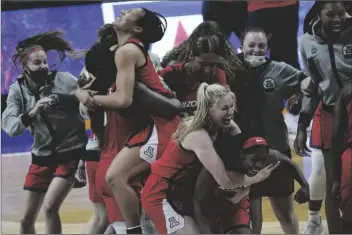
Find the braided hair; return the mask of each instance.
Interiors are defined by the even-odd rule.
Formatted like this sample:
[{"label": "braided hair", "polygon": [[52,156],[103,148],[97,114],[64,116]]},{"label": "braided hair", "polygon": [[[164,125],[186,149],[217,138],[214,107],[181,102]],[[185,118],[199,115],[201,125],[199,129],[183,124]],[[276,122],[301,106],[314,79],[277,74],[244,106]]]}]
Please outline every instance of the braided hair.
[{"label": "braided hair", "polygon": [[[331,3],[340,3],[344,5],[344,6],[349,5],[345,2],[341,1],[315,1],[315,2],[309,11],[306,15],[304,19],[303,27],[303,31],[304,33],[313,34],[313,28],[314,26],[319,20],[318,16],[325,5]],[[347,22],[345,22],[349,25],[351,25],[351,20],[347,19]],[[348,9],[346,9],[348,15]]]},{"label": "braided hair", "polygon": [[116,32],[113,24],[105,24],[99,29],[98,30],[98,43],[103,46],[108,48],[114,45],[118,44],[118,40]]},{"label": "braided hair", "polygon": [[143,29],[143,31],[139,34],[135,36],[140,39],[147,51],[148,49],[149,51],[150,44],[158,41],[161,40],[164,35],[167,28],[167,22],[165,17],[160,14],[156,12],[151,11],[145,8],[142,8],[144,15],[137,20],[136,25],[137,25]]},{"label": "braided hair", "polygon": [[47,32],[30,37],[23,40],[19,41],[16,47],[16,54],[13,55],[12,60],[16,68],[17,68],[16,62],[19,58],[20,63],[23,64],[25,60],[30,53],[35,50],[43,50],[47,52],[51,50],[56,50],[59,54],[61,62],[66,58],[66,52],[70,54],[72,57],[77,58],[83,57],[83,53],[74,50],[71,45],[70,42],[62,38],[64,32],[60,30],[55,30],[57,31]]},{"label": "braided hair", "polygon": [[223,56],[225,52],[224,53],[224,49],[221,45],[221,43],[216,36],[218,35],[211,35],[213,36],[208,36],[200,37],[195,40],[191,46],[190,54],[193,56],[199,56],[204,53],[211,53],[211,52],[216,54],[219,56]]},{"label": "braided hair", "polygon": [[219,44],[223,47],[222,52],[224,54],[219,54],[219,61],[225,66],[221,68],[226,72],[228,80],[233,80],[235,76],[236,71],[243,70],[242,64],[240,60],[238,59],[234,50],[227,39],[223,36],[219,27],[217,23],[212,21],[205,21],[196,27],[188,39],[167,53],[164,57],[161,64],[164,67],[168,65],[172,61],[182,62],[188,60],[190,56],[190,52],[191,46],[199,37],[204,37],[213,35],[217,35],[219,39]]}]

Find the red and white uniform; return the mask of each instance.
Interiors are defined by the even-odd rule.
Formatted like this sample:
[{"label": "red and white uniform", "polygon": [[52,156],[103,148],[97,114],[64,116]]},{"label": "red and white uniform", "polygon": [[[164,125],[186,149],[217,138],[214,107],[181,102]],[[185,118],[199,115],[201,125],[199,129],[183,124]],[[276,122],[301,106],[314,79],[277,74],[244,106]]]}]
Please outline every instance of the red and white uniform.
[{"label": "red and white uniform", "polygon": [[[139,146],[140,150],[140,157],[151,164],[161,157],[166,148],[168,141],[169,143],[170,138],[177,128],[178,125],[181,120],[180,116],[175,116],[172,120],[168,120],[163,118],[152,115],[148,115],[150,116],[150,122],[148,126],[141,131],[131,137],[126,145],[126,147],[130,148],[134,147]],[[140,40],[133,38],[127,41],[127,43],[131,43],[136,45],[142,50],[144,54],[146,59],[146,63],[142,66],[136,70],[136,81],[142,82],[145,85],[150,89],[166,97],[173,97],[173,92],[165,88],[160,80],[159,76],[155,70],[154,66]]]},{"label": "red and white uniform", "polygon": [[[139,145],[141,158],[151,163],[157,159],[163,152],[170,137],[176,129],[180,118],[176,117],[171,121],[150,115],[144,110],[133,105],[127,109],[117,111],[109,110],[106,112],[107,118],[105,129],[105,140],[104,145],[101,151],[101,159],[98,166],[96,179],[98,191],[104,200],[108,213],[110,223],[123,220],[120,210],[105,181],[105,176],[108,168],[113,160],[124,147],[132,148]],[[148,88],[165,96],[170,96],[174,93],[165,89],[162,84],[147,53],[138,39],[130,39],[126,43],[132,43],[138,46],[145,54],[146,60],[146,64],[136,69],[136,80],[145,84]],[[141,179],[136,179],[132,185],[139,196],[142,188]],[[113,85],[111,92],[116,91],[116,86]]]},{"label": "red and white uniform", "polygon": [[202,165],[193,151],[186,150],[178,143],[172,140],[169,143],[162,157],[151,165],[151,174],[148,178],[143,190],[141,199],[143,208],[154,224],[157,230],[161,234],[170,234],[184,227],[184,215],[193,216],[193,198],[196,181],[202,167]]},{"label": "red and white uniform", "polygon": [[[141,128],[137,124],[143,125],[143,115],[146,116],[142,113],[133,113],[137,110],[132,108],[133,112],[127,116],[123,116],[117,111],[111,110],[107,110],[106,114],[105,137],[104,144],[101,150],[100,161],[97,168],[96,175],[96,183],[97,191],[104,202],[107,209],[109,219],[109,223],[124,221],[117,203],[110,190],[106,183],[105,178],[106,173],[111,163],[117,155],[125,145],[130,137],[132,133],[138,132]],[[137,180],[133,186],[137,193],[141,191],[142,187],[140,183]],[[114,84],[110,92],[110,93],[114,92],[116,88]]]},{"label": "red and white uniform", "polygon": [[194,76],[188,76],[185,67],[185,62],[183,63],[175,64],[167,67],[160,71],[159,70],[159,74],[164,80],[171,90],[175,92],[177,98],[181,103],[183,108],[182,117],[193,116],[196,110],[197,106],[197,94],[198,88],[203,81],[209,84],[213,84],[217,83],[222,85],[226,85],[226,75],[224,71],[218,68],[217,67],[215,76],[208,80],[205,80],[205,77],[201,76],[200,77]]},{"label": "red and white uniform", "polygon": [[[187,72],[185,66],[185,62],[181,63],[175,64],[168,66],[159,72],[159,74],[170,88],[176,93],[176,96],[181,103],[183,108],[182,117],[193,116],[197,106],[197,94],[199,86],[203,81],[209,84],[215,84],[226,85],[226,73],[217,67],[215,75],[206,81],[204,76],[187,76]],[[229,231],[234,227],[240,225],[249,225],[249,218],[248,209],[249,205],[248,198],[243,199],[241,202],[235,205],[231,203],[221,194],[214,197],[209,197],[210,203],[204,203],[207,210],[205,217],[208,218],[212,232],[220,233],[224,231]],[[219,208],[223,208],[220,211]],[[219,227],[219,230],[215,229]]]}]

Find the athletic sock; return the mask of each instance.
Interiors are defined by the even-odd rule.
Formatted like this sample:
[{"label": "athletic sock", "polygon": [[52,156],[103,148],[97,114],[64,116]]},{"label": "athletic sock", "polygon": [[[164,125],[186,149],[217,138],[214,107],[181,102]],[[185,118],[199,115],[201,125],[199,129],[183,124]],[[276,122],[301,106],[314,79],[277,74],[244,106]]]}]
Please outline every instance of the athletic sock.
[{"label": "athletic sock", "polygon": [[126,227],[125,222],[114,222],[110,225],[114,228],[116,234],[126,234]]},{"label": "athletic sock", "polygon": [[142,229],[140,225],[137,226],[126,228],[127,234],[142,234]]},{"label": "athletic sock", "polygon": [[309,211],[309,218],[308,220],[316,223],[319,224],[321,223],[320,211]]}]

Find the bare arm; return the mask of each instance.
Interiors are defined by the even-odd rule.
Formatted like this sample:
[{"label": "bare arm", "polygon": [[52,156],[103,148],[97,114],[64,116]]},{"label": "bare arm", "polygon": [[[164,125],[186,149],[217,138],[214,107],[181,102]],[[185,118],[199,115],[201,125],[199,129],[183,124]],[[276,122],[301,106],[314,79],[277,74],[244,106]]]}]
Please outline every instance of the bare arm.
[{"label": "bare arm", "polygon": [[194,151],[200,161],[203,165],[210,173],[214,178],[217,183],[223,188],[236,188],[253,184],[258,182],[258,179],[255,177],[248,177],[242,174],[234,172],[227,171],[223,162],[216,152],[214,148],[213,143],[208,133],[204,129],[200,129],[202,130],[195,131],[187,135],[183,141],[182,146],[186,149]]},{"label": "bare arm", "polygon": [[116,51],[115,58],[115,63],[117,68],[116,85],[116,91],[109,95],[98,95],[94,96],[95,102],[105,108],[111,109],[115,109],[128,108],[132,104],[133,98],[133,93],[135,82],[135,68],[137,67],[137,63],[140,56],[144,56],[140,50],[135,45],[131,44],[127,44],[122,47]]},{"label": "bare arm", "polygon": [[278,161],[283,162],[289,165],[290,167],[291,172],[294,178],[301,186],[302,187],[304,187],[308,185],[308,183],[298,165],[290,159],[285,155],[276,150],[271,150],[270,148],[269,153],[269,155],[272,157],[276,158]]},{"label": "bare arm", "polygon": [[346,107],[351,93],[351,87],[346,86],[342,91],[336,103],[334,113],[335,117],[333,130],[332,143],[331,149],[333,158],[332,165],[333,163],[333,177],[336,182],[340,182],[341,178],[341,156],[344,150],[344,135],[348,127],[348,115]]}]

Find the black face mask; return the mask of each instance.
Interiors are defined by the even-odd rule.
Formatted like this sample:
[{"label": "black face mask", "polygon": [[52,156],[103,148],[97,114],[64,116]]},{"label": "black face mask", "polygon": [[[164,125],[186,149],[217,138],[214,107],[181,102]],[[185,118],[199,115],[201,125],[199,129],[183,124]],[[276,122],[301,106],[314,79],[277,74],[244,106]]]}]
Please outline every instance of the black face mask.
[{"label": "black face mask", "polygon": [[39,85],[43,85],[47,79],[49,74],[49,70],[47,68],[41,69],[34,71],[31,70],[27,67],[26,73],[35,83]]}]

